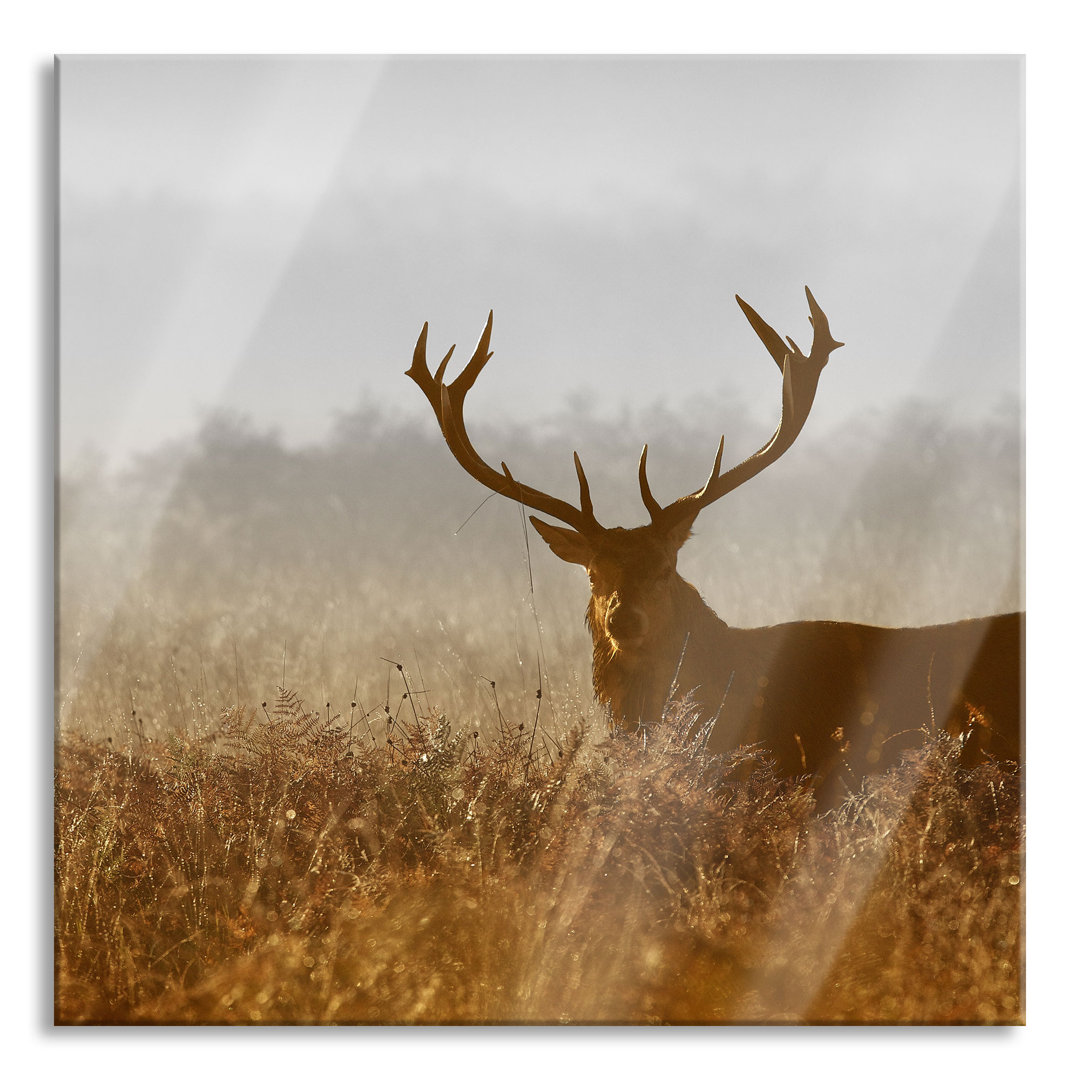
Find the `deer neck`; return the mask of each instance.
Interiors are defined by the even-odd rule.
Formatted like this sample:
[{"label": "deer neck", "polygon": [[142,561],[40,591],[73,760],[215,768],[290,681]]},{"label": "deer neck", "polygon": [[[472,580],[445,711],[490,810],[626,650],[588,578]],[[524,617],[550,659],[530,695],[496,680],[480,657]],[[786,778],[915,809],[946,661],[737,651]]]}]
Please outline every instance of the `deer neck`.
[{"label": "deer neck", "polygon": [[615,722],[632,729],[639,723],[659,720],[673,689],[687,691],[703,682],[709,658],[715,656],[729,627],[706,604],[694,586],[676,575],[672,583],[667,616],[651,629],[645,641],[633,650],[617,649],[605,630],[603,615],[595,601],[591,601],[585,617],[593,640],[593,677],[594,691],[599,701],[610,708]]}]

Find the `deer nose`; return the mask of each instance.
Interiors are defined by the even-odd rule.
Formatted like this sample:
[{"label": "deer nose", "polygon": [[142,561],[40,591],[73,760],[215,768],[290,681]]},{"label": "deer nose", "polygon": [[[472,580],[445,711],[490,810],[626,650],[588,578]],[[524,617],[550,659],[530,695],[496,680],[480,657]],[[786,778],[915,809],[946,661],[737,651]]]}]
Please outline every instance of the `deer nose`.
[{"label": "deer nose", "polygon": [[609,606],[606,620],[608,633],[617,642],[629,642],[641,639],[645,634],[647,627],[647,617],[641,609],[623,602],[616,597]]}]

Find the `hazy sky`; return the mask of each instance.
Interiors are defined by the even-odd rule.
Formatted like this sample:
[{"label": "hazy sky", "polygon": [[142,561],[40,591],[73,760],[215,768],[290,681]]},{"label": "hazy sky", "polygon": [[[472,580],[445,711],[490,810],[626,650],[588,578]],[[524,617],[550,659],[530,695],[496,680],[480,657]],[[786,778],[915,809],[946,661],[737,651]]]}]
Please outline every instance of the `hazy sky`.
[{"label": "hazy sky", "polygon": [[379,59],[63,58],[60,68],[61,465],[96,446],[114,461],[193,430],[209,411],[224,407],[280,430],[290,442],[320,438],[340,413],[370,403],[400,415],[428,409],[403,373],[425,319],[435,360],[455,341],[463,363],[493,307],[495,359],[471,395],[473,410],[520,421],[588,401],[601,413],[727,392],[732,402],[777,417],[780,378],[733,301],[737,291],[782,333],[809,342],[802,286],[809,283],[846,347],[830,361],[814,413],[822,430],[853,412],[896,403],[911,392],[951,403],[965,417],[1022,390],[1023,64],[1018,57],[414,58]]}]

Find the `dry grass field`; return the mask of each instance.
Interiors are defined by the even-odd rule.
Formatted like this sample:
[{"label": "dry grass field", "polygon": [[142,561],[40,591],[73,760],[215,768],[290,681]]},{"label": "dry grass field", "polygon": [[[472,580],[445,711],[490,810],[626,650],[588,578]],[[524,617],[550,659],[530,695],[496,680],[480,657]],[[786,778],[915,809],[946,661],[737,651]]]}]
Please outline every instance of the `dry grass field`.
[{"label": "dry grass field", "polygon": [[372,739],[366,726],[305,708],[288,690],[272,705],[226,714],[205,736],[117,747],[75,736],[60,742],[56,778],[56,1020],[65,1024],[875,1023],[996,1024],[1023,1021],[1022,833],[1018,776],[992,765],[961,771],[954,746],[935,743],[828,814],[816,814],[806,789],[774,779],[766,763],[751,754],[716,759],[700,748],[678,718],[645,745],[627,736],[609,740],[579,725],[537,741],[524,719],[491,738],[453,727],[442,714],[406,711]]},{"label": "dry grass field", "polygon": [[[242,426],[209,426],[195,449],[163,452],[122,477],[67,476],[61,486],[55,780],[55,1021],[60,1024],[655,1024],[774,1023],[1021,1024],[1024,1020],[1024,825],[1021,776],[993,764],[961,769],[955,746],[930,740],[898,770],[872,779],[828,812],[750,751],[718,758],[702,749],[689,715],[677,709],[646,740],[612,735],[590,696],[585,583],[546,553],[527,550],[512,506],[462,522],[479,498],[424,432],[381,427],[361,415],[313,451],[290,451]],[[805,466],[767,480],[691,545],[682,571],[733,624],[815,616],[922,623],[1018,607],[1019,453],[1012,421],[974,433],[908,417],[896,426],[911,435],[896,457],[823,494],[806,477],[840,474],[847,447],[807,448]],[[545,468],[571,483],[564,430],[516,442],[524,470],[546,484]],[[615,429],[597,432],[614,456],[583,446],[596,486],[634,490]],[[693,472],[699,440],[683,432],[657,449],[657,485]]]}]

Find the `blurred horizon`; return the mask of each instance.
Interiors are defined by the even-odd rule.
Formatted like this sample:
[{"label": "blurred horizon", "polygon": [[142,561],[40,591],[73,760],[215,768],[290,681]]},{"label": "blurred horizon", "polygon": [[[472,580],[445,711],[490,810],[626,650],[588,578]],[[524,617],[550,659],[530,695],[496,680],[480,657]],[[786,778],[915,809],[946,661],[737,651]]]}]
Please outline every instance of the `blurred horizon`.
[{"label": "blurred horizon", "polygon": [[834,358],[814,412],[827,427],[915,395],[943,403],[957,418],[991,414],[1003,396],[1023,396],[1022,57],[429,57],[63,57],[60,62],[60,468],[94,450],[116,465],[171,438],[194,437],[203,418],[223,409],[249,414],[294,446],[316,441],[340,413],[373,405],[393,416],[422,416],[426,405],[403,374],[422,323],[429,321],[432,356],[456,342],[463,363],[493,308],[495,360],[473,392],[475,415],[526,424],[569,405],[601,418],[723,394],[766,421],[777,399],[773,367],[733,301],[736,291],[782,334],[808,341],[803,285],[810,285],[846,348]]},{"label": "blurred horizon", "polygon": [[508,500],[492,499],[451,460],[422,394],[404,373],[425,320],[431,364],[457,343],[451,375],[462,369],[493,308],[493,359],[470,392],[465,416],[479,452],[534,486],[576,499],[571,451],[580,451],[602,523],[629,526],[644,522],[635,465],[647,441],[652,489],[663,502],[702,485],[722,434],[728,463],[755,452],[775,430],[782,400],[778,371],[733,300],[737,292],[777,331],[808,347],[807,285],[845,346],[829,359],[806,429],[784,459],[703,515],[678,567],[722,618],[737,626],[820,618],[915,626],[1024,606],[1023,57],[435,57],[61,57],[60,64],[59,436],[57,693],[60,721],[128,726],[137,709],[165,728],[237,700],[262,701],[284,675],[327,703],[386,695],[386,657],[418,666],[465,710],[489,708],[489,678],[533,701],[537,671],[571,711],[591,708],[585,575],[547,553]]},{"label": "blurred horizon", "polygon": [[[432,419],[393,418],[369,408],[347,414],[318,444],[293,450],[246,418],[225,412],[211,419],[191,444],[166,444],[120,473],[91,458],[61,477],[58,522],[58,696],[63,723],[124,725],[136,707],[159,729],[235,702],[265,700],[284,677],[312,700],[374,702],[388,692],[385,658],[405,664],[412,677],[461,717],[491,712],[489,680],[498,680],[501,701],[532,699],[540,666],[550,708],[589,709],[591,644],[582,618],[588,595],[586,575],[547,552],[513,501],[493,497],[454,462]],[[818,618],[910,626],[987,615],[1023,607],[1023,439],[1018,407],[978,421],[945,423],[930,404],[914,401],[845,430],[806,432],[782,460],[702,514],[678,567],[723,620],[745,626]],[[572,501],[576,496],[570,450],[580,450],[602,524],[631,526],[647,520],[636,483],[639,423],[596,419],[585,428],[568,410],[543,429],[478,422],[469,428],[480,454],[508,462],[519,478]],[[650,481],[664,502],[701,485],[710,465],[717,432],[707,400],[696,415],[650,414]],[[755,450],[772,431],[736,413],[724,434],[733,460]]]}]

